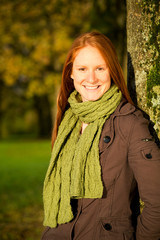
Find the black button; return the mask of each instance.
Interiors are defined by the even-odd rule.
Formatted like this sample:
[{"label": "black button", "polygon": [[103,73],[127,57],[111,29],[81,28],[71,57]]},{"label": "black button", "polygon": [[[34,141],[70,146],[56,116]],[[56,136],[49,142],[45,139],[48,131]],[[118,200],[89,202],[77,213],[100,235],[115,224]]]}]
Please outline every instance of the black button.
[{"label": "black button", "polygon": [[110,231],[112,228],[111,224],[107,223],[104,225],[104,228],[108,231]]},{"label": "black button", "polygon": [[149,153],[145,155],[147,157],[145,158],[151,159],[152,157],[151,153]]},{"label": "black button", "polygon": [[107,143],[109,143],[111,139],[110,136],[105,136],[104,138],[104,142]]}]

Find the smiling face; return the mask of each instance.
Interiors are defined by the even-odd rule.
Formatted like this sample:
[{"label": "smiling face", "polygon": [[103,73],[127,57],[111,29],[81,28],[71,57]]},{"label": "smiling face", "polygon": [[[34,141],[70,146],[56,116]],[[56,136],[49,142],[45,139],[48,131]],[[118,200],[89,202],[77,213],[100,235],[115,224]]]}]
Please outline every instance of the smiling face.
[{"label": "smiling face", "polygon": [[80,49],[73,62],[73,65],[71,77],[73,79],[75,88],[80,94],[82,98],[82,101],[95,101],[97,100],[110,88],[111,84],[111,79],[108,67],[107,66],[105,61],[100,52],[97,48],[91,46],[87,46],[81,49]]}]

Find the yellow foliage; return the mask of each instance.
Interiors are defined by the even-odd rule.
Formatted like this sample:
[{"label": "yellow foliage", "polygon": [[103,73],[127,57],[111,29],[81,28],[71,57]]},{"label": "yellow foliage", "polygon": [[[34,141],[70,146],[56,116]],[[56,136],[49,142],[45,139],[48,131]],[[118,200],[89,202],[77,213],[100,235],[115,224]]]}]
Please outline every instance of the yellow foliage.
[{"label": "yellow foliage", "polygon": [[38,80],[34,79],[36,80],[32,80],[29,85],[28,90],[26,94],[27,95],[25,96],[29,98],[34,96],[35,94],[39,96],[45,94],[46,90],[42,83],[41,84],[40,80]]},{"label": "yellow foliage", "polygon": [[41,64],[45,65],[49,64],[50,60],[50,52],[49,37],[48,35],[44,35],[44,37],[38,41],[34,50],[32,54],[32,56],[33,60],[34,60],[40,63]]},{"label": "yellow foliage", "polygon": [[42,94],[52,93],[56,87],[57,87],[59,83],[61,78],[61,74],[53,73],[48,73],[43,80],[43,81],[39,79],[34,79],[30,81],[27,93],[26,94],[27,97],[30,98],[34,96],[35,94],[39,96],[44,95]]},{"label": "yellow foliage", "polygon": [[21,57],[17,55],[18,56],[14,56],[8,52],[10,54],[5,54],[7,55],[3,56],[3,65],[1,66],[1,70],[3,73],[4,80],[7,86],[12,86],[17,80],[20,74],[22,65],[21,58]]},{"label": "yellow foliage", "polygon": [[[85,15],[88,11],[90,5],[86,4],[85,6],[78,1],[72,2],[72,4],[74,11],[70,11],[70,7],[68,4],[68,0],[62,0],[60,5],[58,0],[42,1],[35,3],[34,7],[32,1],[13,1],[9,0],[1,3],[0,14],[0,70],[1,78],[6,86],[14,86],[15,84],[21,88],[21,81],[23,75],[26,83],[22,83],[23,91],[25,91],[25,96],[30,97],[37,95],[49,94],[52,93],[59,83],[62,75],[56,72],[62,71],[62,66],[65,60],[67,52],[71,45],[73,40],[72,37],[73,33],[72,24],[82,25],[82,20],[78,16]],[[65,23],[67,14],[71,16],[67,20],[67,24]],[[89,23],[84,23],[82,27],[87,25]]]},{"label": "yellow foliage", "polygon": [[10,34],[18,33],[18,37],[19,36],[25,33],[27,25],[24,24],[20,22],[16,22],[12,25],[11,29],[11,33]]},{"label": "yellow foliage", "polygon": [[66,54],[68,50],[71,46],[73,39],[70,38],[69,35],[68,29],[66,28],[61,27],[61,28],[56,31],[54,35],[54,39],[52,47],[52,51],[57,55],[59,62],[63,64],[65,60],[66,56]]},{"label": "yellow foliage", "polygon": [[4,80],[7,86],[12,86],[16,81],[16,79],[9,73],[5,73],[4,76]]},{"label": "yellow foliage", "polygon": [[61,79],[61,74],[52,73],[48,74],[45,78],[45,86],[46,86],[48,90],[58,85]]}]

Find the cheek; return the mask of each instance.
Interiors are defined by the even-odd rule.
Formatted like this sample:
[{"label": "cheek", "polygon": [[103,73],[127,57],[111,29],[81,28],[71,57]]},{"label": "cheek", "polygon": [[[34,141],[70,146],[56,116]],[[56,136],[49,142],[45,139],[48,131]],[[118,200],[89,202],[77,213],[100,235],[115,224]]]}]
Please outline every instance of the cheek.
[{"label": "cheek", "polygon": [[73,80],[74,87],[76,87],[76,82],[77,81]]},{"label": "cheek", "polygon": [[105,76],[105,80],[106,84],[111,84],[111,78],[109,73]]},{"label": "cheek", "polygon": [[82,76],[79,75],[81,74],[74,74],[73,76],[74,84],[80,84],[82,80]]},{"label": "cheek", "polygon": [[80,84],[78,80],[77,82],[77,78],[75,81],[75,77],[73,81],[74,86],[76,89],[77,91],[77,88]]}]

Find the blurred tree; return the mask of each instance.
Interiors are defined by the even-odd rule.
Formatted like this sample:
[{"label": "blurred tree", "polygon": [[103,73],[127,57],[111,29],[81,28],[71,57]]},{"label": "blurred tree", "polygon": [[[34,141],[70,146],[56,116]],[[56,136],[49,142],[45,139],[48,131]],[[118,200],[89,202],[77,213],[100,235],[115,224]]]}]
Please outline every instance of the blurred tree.
[{"label": "blurred tree", "polygon": [[127,0],[127,35],[129,58],[129,65],[128,84],[130,92],[133,97],[136,104],[149,115],[151,119],[155,124],[155,128],[160,138],[160,68],[159,61],[160,63],[159,35],[160,31],[159,10],[159,0]]},{"label": "blurred tree", "polygon": [[95,28],[102,32],[110,38],[114,44],[117,50],[120,62],[123,67],[125,63],[126,51],[126,1],[124,0],[121,1],[117,0],[100,0],[102,1],[93,0],[93,7],[91,10],[91,21],[90,19],[91,24],[91,28]]},{"label": "blurred tree", "polygon": [[[42,136],[50,135],[52,122],[51,111],[51,102],[49,98],[49,95],[53,94],[60,80],[60,73],[62,69],[62,65],[65,59],[66,52],[71,44],[70,29],[73,33],[72,25],[75,28],[74,24],[77,17],[77,13],[82,9],[85,14],[85,9],[83,10],[82,5],[77,1],[72,1],[76,11],[71,11],[67,1],[49,1],[43,0],[40,2],[35,0],[33,1],[6,1],[1,3],[0,22],[0,45],[1,51],[0,62],[1,88],[3,84],[7,90],[12,89],[15,94],[22,98],[31,99],[33,100],[33,106],[36,110],[38,115],[39,131],[39,135]],[[64,24],[67,18],[69,19],[67,25]],[[78,24],[82,23],[80,20]]]},{"label": "blurred tree", "polygon": [[[28,104],[25,103],[25,99],[30,102],[30,108],[34,108],[37,113],[39,136],[49,136],[51,132],[52,116],[51,107],[53,104],[55,94],[60,81],[62,68],[67,52],[74,38],[81,33],[93,30],[98,30],[110,37],[117,47],[121,56],[121,63],[123,62],[125,49],[125,0],[120,4],[118,0],[103,0],[99,1],[91,0],[40,0],[42,1],[32,0],[25,1],[19,0],[7,0],[1,1],[0,16],[0,82],[1,91],[5,89],[6,96],[1,97],[0,109],[1,119],[5,119],[5,110],[10,111],[10,105],[16,105],[14,106],[25,109],[17,112],[21,114],[28,110]],[[18,116],[13,114],[13,118],[9,120],[9,117],[7,118],[10,123]],[[20,105],[18,98],[22,98],[22,104]]]}]

